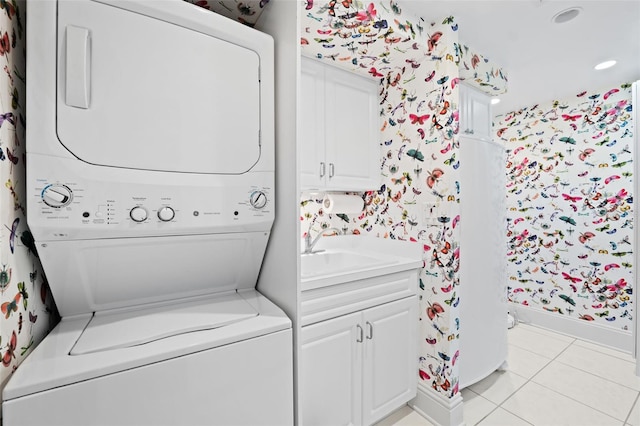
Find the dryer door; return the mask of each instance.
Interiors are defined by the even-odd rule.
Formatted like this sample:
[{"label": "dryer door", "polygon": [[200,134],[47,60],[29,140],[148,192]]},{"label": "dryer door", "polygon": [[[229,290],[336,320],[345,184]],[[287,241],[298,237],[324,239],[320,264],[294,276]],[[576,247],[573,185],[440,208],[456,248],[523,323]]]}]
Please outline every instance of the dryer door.
[{"label": "dryer door", "polygon": [[166,17],[159,19],[94,1],[58,1],[58,59],[57,130],[59,141],[76,157],[88,163],[117,167],[165,171],[222,174],[239,174],[250,170],[260,157],[260,57],[257,52],[212,36],[169,22]]}]

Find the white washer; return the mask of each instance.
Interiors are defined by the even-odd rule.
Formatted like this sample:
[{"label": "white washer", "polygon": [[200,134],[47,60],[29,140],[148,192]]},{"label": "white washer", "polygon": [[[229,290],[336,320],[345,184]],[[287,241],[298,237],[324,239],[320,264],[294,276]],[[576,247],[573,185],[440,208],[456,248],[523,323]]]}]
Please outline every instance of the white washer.
[{"label": "white washer", "polygon": [[27,220],[62,320],[18,368],[3,391],[3,420],[5,425],[210,425],[293,425],[292,324],[284,313],[255,289],[274,216],[273,43],[271,37],[181,0],[59,0],[28,3],[27,98]]}]

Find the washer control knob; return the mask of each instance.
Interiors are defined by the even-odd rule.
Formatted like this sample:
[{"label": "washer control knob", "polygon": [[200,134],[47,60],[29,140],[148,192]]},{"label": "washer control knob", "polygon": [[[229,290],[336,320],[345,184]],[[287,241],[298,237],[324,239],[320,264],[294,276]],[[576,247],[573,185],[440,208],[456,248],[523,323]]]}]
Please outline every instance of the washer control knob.
[{"label": "washer control knob", "polygon": [[168,222],[174,219],[175,215],[175,212],[173,208],[166,206],[159,209],[157,214],[159,219],[164,222]]},{"label": "washer control knob", "polygon": [[265,207],[267,203],[267,197],[265,193],[262,191],[258,190],[251,193],[250,198],[249,200],[252,207],[256,209],[261,209]]},{"label": "washer control knob", "polygon": [[68,186],[62,185],[49,185],[44,188],[41,194],[44,203],[50,207],[59,208],[69,205],[71,202],[73,197],[72,192]]},{"label": "washer control knob", "polygon": [[133,221],[138,222],[143,222],[148,218],[148,214],[145,208],[144,208],[140,206],[135,206],[130,212],[130,216]]}]

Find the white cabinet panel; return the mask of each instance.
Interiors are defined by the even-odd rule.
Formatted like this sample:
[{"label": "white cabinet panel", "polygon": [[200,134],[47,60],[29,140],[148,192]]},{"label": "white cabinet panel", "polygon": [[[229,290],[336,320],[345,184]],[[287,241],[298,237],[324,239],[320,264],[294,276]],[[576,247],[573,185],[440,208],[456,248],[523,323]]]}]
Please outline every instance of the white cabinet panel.
[{"label": "white cabinet panel", "polygon": [[416,395],[417,383],[417,326],[418,318],[416,297],[412,297],[389,303],[364,311],[365,337],[365,345],[363,369],[364,373],[363,400],[363,424],[370,424],[381,419]]},{"label": "white cabinet panel", "polygon": [[302,424],[306,426],[347,425],[361,425],[361,359],[363,331],[359,324],[360,312],[325,321],[302,329],[301,362],[299,386],[300,404],[302,412]]},{"label": "white cabinet panel", "polygon": [[298,163],[299,165],[300,181],[302,188],[323,188],[327,167],[325,160],[325,110],[323,106],[324,92],[324,66],[317,61],[303,60],[301,79],[300,113],[299,118],[301,125],[300,137],[302,138],[300,144],[302,148]]},{"label": "white cabinet panel", "polygon": [[490,96],[461,83],[460,88],[460,96],[461,100],[460,109],[460,134],[466,136],[483,140],[491,140],[491,126],[492,118],[491,113]]},{"label": "white cabinet panel", "polygon": [[302,58],[301,103],[300,159],[301,187],[305,189],[349,191],[360,191],[378,189],[380,184],[379,157],[380,153],[377,109],[378,105],[377,92],[378,85],[375,80],[333,67],[308,58]]},{"label": "white cabinet panel", "polygon": [[303,426],[316,425],[371,425],[400,407],[416,395],[417,359],[417,299],[414,295],[403,299],[303,327],[299,369],[300,407]]}]

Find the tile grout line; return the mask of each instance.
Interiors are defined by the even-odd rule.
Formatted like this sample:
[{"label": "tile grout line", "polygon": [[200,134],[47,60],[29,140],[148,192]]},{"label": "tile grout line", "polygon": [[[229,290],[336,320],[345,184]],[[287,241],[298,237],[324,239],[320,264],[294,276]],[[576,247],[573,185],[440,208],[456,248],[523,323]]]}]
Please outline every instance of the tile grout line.
[{"label": "tile grout line", "polygon": [[[503,404],[511,398],[526,385],[543,370],[548,366],[570,347],[570,346],[574,344],[577,339],[573,338],[573,340],[561,351],[553,358],[549,359],[547,363],[530,377],[525,379],[527,380],[512,393],[499,404],[497,406],[492,412],[500,408],[517,417],[527,423],[532,424],[532,426],[536,426],[529,422],[525,419],[503,407]],[[534,354],[539,355],[527,349],[514,345],[520,348],[520,349],[525,350]],[[537,334],[545,335],[541,333]]]},{"label": "tile grout line", "polygon": [[629,420],[633,411],[635,407],[638,403],[640,399],[640,392],[639,392],[635,399],[634,404],[632,404],[631,408],[624,421],[624,425],[628,425],[629,424]]},{"label": "tile grout line", "polygon": [[[571,396],[563,394],[542,384],[536,382],[532,382],[537,385],[564,396],[565,397],[586,407],[588,407],[610,418],[615,420],[620,421],[620,419],[616,418],[611,415],[600,410],[596,408],[583,403],[582,401],[575,399]],[[621,384],[601,377],[593,374],[590,372],[577,368],[558,360],[560,364],[570,367],[585,373],[590,374],[601,379],[606,380],[619,386],[624,387],[637,393],[636,400],[637,401],[639,395],[640,397],[640,392],[634,389],[628,387]],[[532,380],[534,378],[552,362],[555,361],[576,342],[580,339],[575,339],[555,357],[528,380],[525,384]],[[629,412],[626,417],[627,420],[635,404],[633,404]],[[626,420],[624,420],[622,425],[626,425]],[[583,348],[589,350],[591,349],[585,348]]]}]

